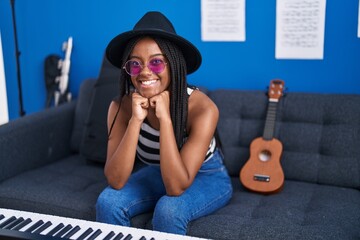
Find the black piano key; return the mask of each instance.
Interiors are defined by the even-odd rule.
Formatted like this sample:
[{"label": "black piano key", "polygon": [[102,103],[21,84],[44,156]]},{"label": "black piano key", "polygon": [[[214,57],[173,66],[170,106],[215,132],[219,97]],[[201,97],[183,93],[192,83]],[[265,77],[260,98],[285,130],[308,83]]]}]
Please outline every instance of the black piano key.
[{"label": "black piano key", "polygon": [[48,236],[52,236],[56,233],[65,226],[63,225],[65,224],[61,223],[59,224],[46,234]]},{"label": "black piano key", "polygon": [[11,230],[5,229],[0,229],[0,239],[3,240],[21,240],[19,239],[26,240],[63,240],[63,239],[55,237],[48,238],[50,237],[48,236],[47,236],[25,232]]},{"label": "black piano key", "polygon": [[130,234],[129,234],[123,239],[126,240],[130,240],[134,237]]},{"label": "black piano key", "polygon": [[45,223],[41,220],[39,220],[35,223],[24,232],[32,232],[33,231],[43,224]]},{"label": "black piano key", "polygon": [[104,240],[108,240],[112,238],[115,234],[113,231],[109,232],[103,239]]},{"label": "black piano key", "polygon": [[67,233],[71,228],[72,230],[72,226],[73,225],[69,224],[60,231],[56,234],[55,233],[55,237],[61,237]]},{"label": "black piano key", "polygon": [[76,226],[68,232],[63,238],[68,239],[70,238],[81,229],[80,228],[79,226]]},{"label": "black piano key", "polygon": [[122,240],[120,239],[124,236],[123,233],[120,232],[120,234],[119,232],[117,236],[114,236],[116,237],[112,240]]},{"label": "black piano key", "polygon": [[77,238],[77,240],[82,240],[86,238],[92,231],[93,233],[93,229],[92,228],[88,228],[84,233]]},{"label": "black piano key", "polygon": [[33,233],[35,233],[39,234],[53,224],[49,221],[47,221],[47,222],[34,231]]},{"label": "black piano key", "polygon": [[17,230],[17,231],[21,229],[33,221],[29,218],[27,218],[27,219],[20,223],[11,230]]},{"label": "black piano key", "polygon": [[142,236],[139,240],[146,240],[146,237]]},{"label": "black piano key", "polygon": [[6,217],[2,214],[0,216],[0,220],[1,220]]},{"label": "black piano key", "polygon": [[16,220],[16,218],[17,217],[13,216],[9,218],[1,224],[0,223],[0,228],[3,228],[12,222]]},{"label": "black piano key", "polygon": [[4,229],[11,229],[17,225],[21,222],[25,220],[21,217],[17,219],[12,222],[4,227]]},{"label": "black piano key", "polygon": [[98,229],[86,240],[93,240],[103,232],[99,229]]}]

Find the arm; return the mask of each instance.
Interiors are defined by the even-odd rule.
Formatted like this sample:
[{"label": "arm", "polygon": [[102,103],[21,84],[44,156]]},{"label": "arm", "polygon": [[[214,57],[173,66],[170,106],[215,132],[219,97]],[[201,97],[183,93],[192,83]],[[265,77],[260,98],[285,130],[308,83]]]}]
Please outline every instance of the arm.
[{"label": "arm", "polygon": [[136,149],[141,125],[147,114],[147,107],[144,108],[140,105],[149,103],[147,99],[142,97],[135,92],[132,97],[125,95],[120,104],[113,101],[110,105],[108,113],[108,128],[110,128],[118,108],[121,107],[108,140],[107,160],[105,166],[104,172],[110,186],[116,189],[122,188],[126,183],[134,167],[136,153]]},{"label": "arm", "polygon": [[178,151],[171,121],[169,114],[160,114],[166,111],[161,109],[160,101],[156,103],[156,115],[158,116],[160,124],[160,165],[163,179],[168,195],[180,195],[191,185],[204,160],[211,140],[215,131],[219,114],[217,107],[206,95],[198,91],[194,91],[189,100],[188,123],[187,122],[189,135],[187,140],[180,152]]}]

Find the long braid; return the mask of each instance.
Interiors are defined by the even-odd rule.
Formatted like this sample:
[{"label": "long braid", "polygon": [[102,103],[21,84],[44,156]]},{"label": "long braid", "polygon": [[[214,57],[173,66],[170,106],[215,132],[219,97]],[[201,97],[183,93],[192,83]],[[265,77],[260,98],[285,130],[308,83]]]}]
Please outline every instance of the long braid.
[{"label": "long braid", "polygon": [[157,43],[167,58],[169,62],[171,83],[170,84],[171,93],[170,100],[170,109],[174,132],[178,148],[180,149],[184,142],[186,132],[186,128],[188,108],[187,82],[186,79],[186,63],[182,53],[176,45],[167,40],[158,38],[153,38]]},{"label": "long braid", "polygon": [[[110,137],[114,124],[119,112],[122,99],[125,94],[129,94],[130,92],[131,83],[131,79],[129,75],[121,68],[120,70],[119,83],[119,96],[118,100],[119,102],[119,106],[115,115],[108,133],[108,137]],[[124,51],[124,53],[122,59],[122,63],[125,63],[129,57],[130,54],[139,39],[131,39],[127,45]]]},{"label": "long braid", "polygon": [[[131,77],[126,73],[124,69],[121,68],[120,79],[120,100],[122,99],[125,94],[129,94],[132,83],[131,82]],[[135,39],[131,39],[126,46],[122,59],[122,64],[123,64],[128,60],[131,53],[136,44],[140,39],[141,38],[133,38]]]}]

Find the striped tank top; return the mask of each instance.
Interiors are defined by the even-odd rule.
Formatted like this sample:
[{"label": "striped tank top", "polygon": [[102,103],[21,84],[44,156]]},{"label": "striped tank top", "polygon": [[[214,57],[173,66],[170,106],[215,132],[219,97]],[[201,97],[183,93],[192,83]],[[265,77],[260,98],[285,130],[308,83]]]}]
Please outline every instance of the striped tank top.
[{"label": "striped tank top", "polygon": [[[141,126],[139,138],[136,153],[137,158],[146,164],[154,165],[160,165],[160,148],[159,135],[160,137],[159,131],[153,128],[145,121],[144,121]],[[216,149],[216,139],[214,136],[211,141],[207,152],[204,161],[205,162],[211,158]],[[187,91],[190,96],[194,89],[187,87]]]}]

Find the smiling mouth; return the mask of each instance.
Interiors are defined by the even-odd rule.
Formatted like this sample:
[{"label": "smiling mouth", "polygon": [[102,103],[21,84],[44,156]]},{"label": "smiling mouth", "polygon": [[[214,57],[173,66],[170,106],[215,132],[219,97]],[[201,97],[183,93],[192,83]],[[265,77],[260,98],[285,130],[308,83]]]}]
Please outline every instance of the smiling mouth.
[{"label": "smiling mouth", "polygon": [[157,80],[144,80],[140,81],[142,85],[149,86],[157,82]]}]

